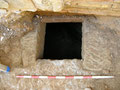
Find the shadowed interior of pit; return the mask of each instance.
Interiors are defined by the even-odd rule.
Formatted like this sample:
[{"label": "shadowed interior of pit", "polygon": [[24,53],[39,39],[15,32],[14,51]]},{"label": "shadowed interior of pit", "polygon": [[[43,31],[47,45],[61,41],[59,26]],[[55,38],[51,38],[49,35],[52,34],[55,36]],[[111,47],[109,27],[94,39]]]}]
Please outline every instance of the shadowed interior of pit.
[{"label": "shadowed interior of pit", "polygon": [[46,26],[45,44],[44,49],[44,53],[43,58],[46,59],[76,59],[74,58],[78,59],[82,59],[81,53],[82,41],[82,23],[47,23]]}]

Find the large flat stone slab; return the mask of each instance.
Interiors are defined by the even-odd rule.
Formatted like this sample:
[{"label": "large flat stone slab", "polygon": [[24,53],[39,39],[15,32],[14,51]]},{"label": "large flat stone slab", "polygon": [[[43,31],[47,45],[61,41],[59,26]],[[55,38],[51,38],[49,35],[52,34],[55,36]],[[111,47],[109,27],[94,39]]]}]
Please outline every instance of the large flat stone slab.
[{"label": "large flat stone slab", "polygon": [[1,0],[0,3],[0,9],[4,9],[11,12],[17,12],[15,13],[19,12],[28,11],[34,12],[39,11],[46,11],[46,13],[49,11],[62,13],[66,13],[70,14],[68,13],[80,14],[99,15],[105,15],[116,16],[120,16],[120,1],[118,0]]}]

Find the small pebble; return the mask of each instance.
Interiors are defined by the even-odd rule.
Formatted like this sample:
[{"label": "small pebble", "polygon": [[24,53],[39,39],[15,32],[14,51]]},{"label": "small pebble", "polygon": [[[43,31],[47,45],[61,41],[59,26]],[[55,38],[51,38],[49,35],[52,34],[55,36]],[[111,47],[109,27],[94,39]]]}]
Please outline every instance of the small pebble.
[{"label": "small pebble", "polygon": [[90,88],[86,88],[83,90],[93,90]]}]

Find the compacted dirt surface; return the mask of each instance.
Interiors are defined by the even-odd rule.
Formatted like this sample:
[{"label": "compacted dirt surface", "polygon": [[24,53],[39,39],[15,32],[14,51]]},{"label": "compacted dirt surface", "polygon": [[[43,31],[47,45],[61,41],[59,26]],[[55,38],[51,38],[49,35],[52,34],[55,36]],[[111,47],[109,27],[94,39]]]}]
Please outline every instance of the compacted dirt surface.
[{"label": "compacted dirt surface", "polygon": [[16,68],[12,67],[10,73],[1,73],[0,76],[0,90],[120,90],[120,77],[116,75],[114,79],[84,79],[80,80],[70,79],[50,79],[34,79],[16,78],[16,75],[60,75],[58,76],[65,75],[115,75],[114,72],[112,72],[108,74],[103,73],[99,72],[94,72],[86,70],[82,67],[82,65],[83,61],[75,59],[71,60],[38,60],[36,63],[36,65],[24,68]]}]

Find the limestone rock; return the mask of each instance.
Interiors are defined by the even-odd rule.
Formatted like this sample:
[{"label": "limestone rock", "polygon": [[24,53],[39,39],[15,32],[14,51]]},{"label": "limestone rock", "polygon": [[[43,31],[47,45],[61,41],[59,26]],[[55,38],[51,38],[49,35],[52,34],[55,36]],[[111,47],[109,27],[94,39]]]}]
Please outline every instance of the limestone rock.
[{"label": "limestone rock", "polygon": [[39,18],[35,17],[33,21],[34,25],[34,30],[30,32],[21,38],[21,45],[22,49],[21,47],[22,51],[22,61],[24,66],[28,66],[32,65],[36,63],[36,59],[39,58],[43,58],[44,45],[45,33],[45,25],[47,25],[39,22],[40,20]]},{"label": "limestone rock", "polygon": [[0,14],[5,14],[7,11],[4,9],[0,9]]},{"label": "limestone rock", "polygon": [[56,11],[61,11],[63,9],[64,5],[64,1],[62,0],[33,0],[33,2],[34,2],[36,7],[41,10],[44,10],[53,11],[51,10]]},{"label": "limestone rock", "polygon": [[6,0],[9,4],[9,9],[7,10],[14,11],[36,11],[36,9],[34,5],[31,0]]},{"label": "limestone rock", "polygon": [[81,8],[94,9],[107,9],[111,8],[111,5],[113,5],[109,2],[104,2],[100,1],[102,2],[99,2],[95,1],[97,2],[85,1],[81,1],[77,0],[72,2],[71,2],[70,6],[72,7]]},{"label": "limestone rock", "polygon": [[[114,61],[115,62],[113,57],[119,57],[115,55],[118,55],[119,51],[117,44],[119,44],[120,43],[118,39],[119,36],[120,35],[116,33],[120,31],[114,28],[118,28],[120,23],[116,20],[118,19],[112,20],[112,18],[107,18],[101,19],[97,18],[93,17],[95,18],[87,19],[83,25],[84,25],[83,28],[83,35],[84,35],[83,39],[84,51],[83,49],[84,53],[84,67],[90,70],[98,70],[96,71],[104,70],[108,70],[108,73],[110,69],[111,70],[113,66],[112,61]],[[115,21],[116,23],[116,24],[114,23]]]},{"label": "limestone rock", "polygon": [[112,7],[113,10],[119,10],[120,12],[120,3],[114,3]]},{"label": "limestone rock", "polygon": [[120,3],[120,0],[114,0],[115,3]]},{"label": "limestone rock", "polygon": [[86,88],[83,90],[93,90],[90,88]]},{"label": "limestone rock", "polygon": [[36,45],[37,41],[36,43],[37,37],[36,39],[37,32],[35,31],[37,30],[33,31],[29,33],[23,37],[21,38],[21,42],[22,56],[22,61],[24,66],[33,65],[35,64],[36,58]]},{"label": "limestone rock", "polygon": [[8,3],[4,0],[0,0],[0,8],[3,8],[4,9],[9,7]]}]

